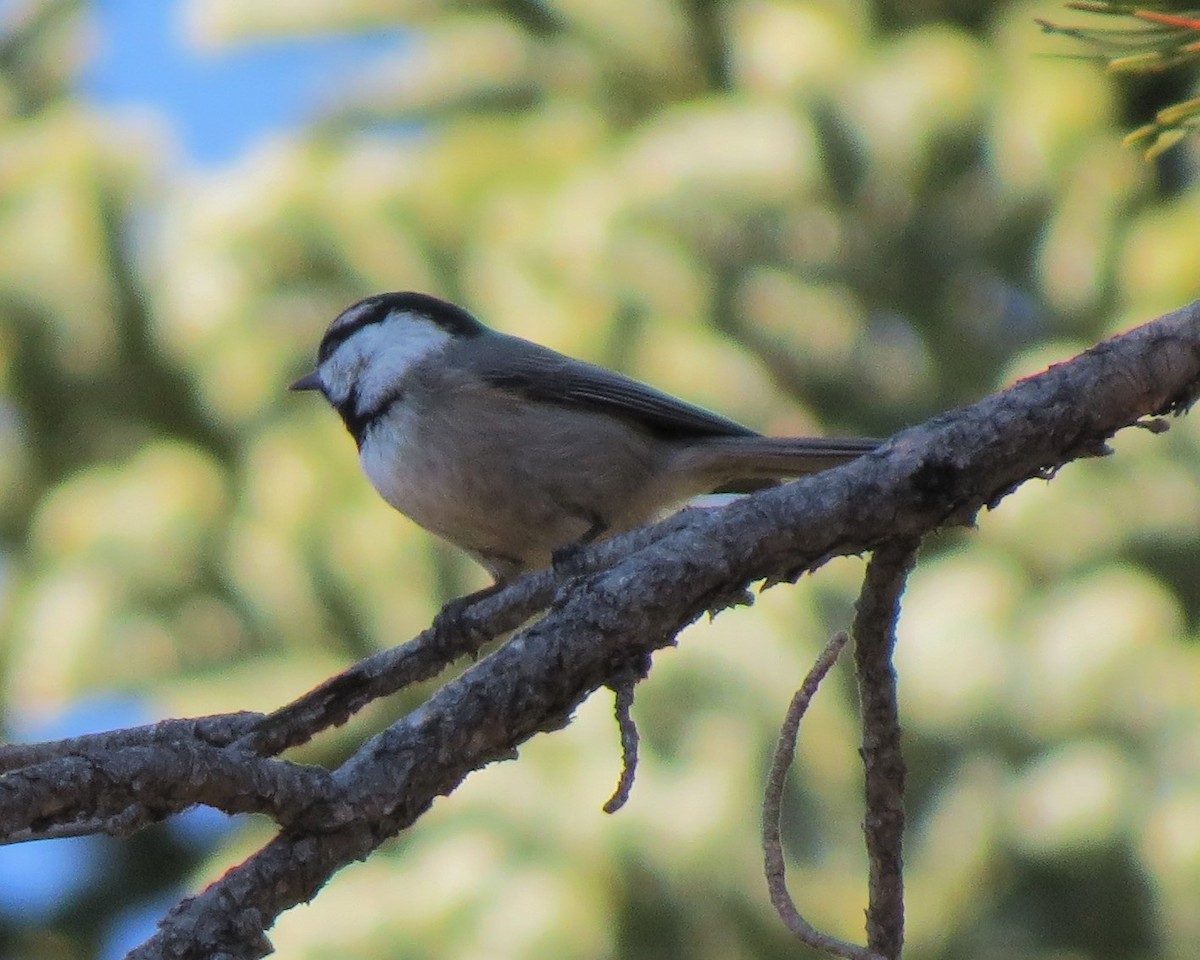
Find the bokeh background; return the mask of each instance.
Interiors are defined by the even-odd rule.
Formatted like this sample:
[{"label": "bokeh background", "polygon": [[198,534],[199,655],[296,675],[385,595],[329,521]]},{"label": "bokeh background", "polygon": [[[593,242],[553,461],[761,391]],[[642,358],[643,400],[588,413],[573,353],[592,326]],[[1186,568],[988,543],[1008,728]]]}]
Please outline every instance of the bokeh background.
[{"label": "bokeh background", "polygon": [[[1195,140],[1148,165],[1119,139],[1165,103],[1195,92],[1186,73],[1116,82],[1033,21],[1072,18],[1057,3],[863,0],[314,0],[286,3],[27,0],[0,4],[0,732],[10,740],[42,739],[173,716],[276,707],[360,656],[414,635],[445,599],[485,582],[478,571],[382,505],[359,474],[351,441],[329,409],[284,387],[310,363],[323,326],[353,298],[385,289],[427,289],[468,305],[496,326],[624,370],[767,431],[884,434],[973,399],[1200,294],[1200,191]],[[911,777],[908,952],[913,960],[1189,958],[1200,955],[1200,425],[1188,417],[1163,437],[1133,430],[1115,440],[1116,457],[1070,465],[1050,483],[1029,483],[969,531],[928,542],[905,599],[898,658]],[[804,956],[774,919],[760,874],[758,807],[767,759],[788,698],[826,637],[847,624],[863,563],[849,558],[687,633],[638,690],[644,759],[632,802],[616,817],[600,813],[620,767],[608,696],[592,697],[570,728],[475,776],[406,834],[282,919],[272,934],[282,957],[761,958]],[[124,842],[95,838],[0,849],[0,957],[112,959],[146,937],[166,907],[263,843],[270,825],[199,811]],[[839,667],[806,720],[786,815],[792,889],[814,923],[844,938],[860,936],[865,882],[853,683]],[[336,764],[363,736],[427,696],[428,687],[395,698],[299,755]]]}]

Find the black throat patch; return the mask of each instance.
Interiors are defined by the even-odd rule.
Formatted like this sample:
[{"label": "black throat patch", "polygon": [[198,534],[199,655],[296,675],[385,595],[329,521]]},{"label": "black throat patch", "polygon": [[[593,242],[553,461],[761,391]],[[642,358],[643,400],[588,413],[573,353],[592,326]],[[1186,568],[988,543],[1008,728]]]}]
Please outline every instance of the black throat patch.
[{"label": "black throat patch", "polygon": [[354,438],[357,448],[361,450],[367,432],[377,423],[397,404],[404,400],[404,392],[398,388],[382,397],[371,409],[363,411],[358,410],[358,391],[356,386],[341,403],[334,405],[349,432]]}]

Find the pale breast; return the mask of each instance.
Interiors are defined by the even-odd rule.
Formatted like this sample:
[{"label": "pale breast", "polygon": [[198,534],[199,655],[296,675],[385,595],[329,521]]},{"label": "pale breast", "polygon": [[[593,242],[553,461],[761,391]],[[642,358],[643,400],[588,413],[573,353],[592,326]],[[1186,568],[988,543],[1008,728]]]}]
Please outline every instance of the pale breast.
[{"label": "pale breast", "polygon": [[410,392],[369,430],[360,452],[362,467],[375,488],[388,503],[426,529],[475,554],[496,572],[488,557],[504,558],[505,567],[534,570],[547,565],[554,549],[577,540],[598,521],[616,531],[646,520],[639,503],[659,454],[657,443],[608,416],[533,403],[470,382]]},{"label": "pale breast", "polygon": [[453,540],[452,519],[455,491],[446,487],[446,466],[439,462],[436,447],[424,443],[412,409],[407,404],[399,403],[366,434],[360,453],[360,462],[364,472],[381,497],[396,509],[426,529]]}]

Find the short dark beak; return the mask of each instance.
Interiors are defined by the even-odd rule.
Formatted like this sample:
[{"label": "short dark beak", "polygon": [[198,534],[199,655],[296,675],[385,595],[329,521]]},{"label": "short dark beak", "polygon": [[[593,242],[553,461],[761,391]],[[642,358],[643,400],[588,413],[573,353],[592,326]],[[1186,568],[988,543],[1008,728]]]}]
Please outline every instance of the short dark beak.
[{"label": "short dark beak", "polygon": [[323,384],[317,371],[313,371],[300,378],[290,385],[289,389],[292,391],[302,391],[323,390]]}]

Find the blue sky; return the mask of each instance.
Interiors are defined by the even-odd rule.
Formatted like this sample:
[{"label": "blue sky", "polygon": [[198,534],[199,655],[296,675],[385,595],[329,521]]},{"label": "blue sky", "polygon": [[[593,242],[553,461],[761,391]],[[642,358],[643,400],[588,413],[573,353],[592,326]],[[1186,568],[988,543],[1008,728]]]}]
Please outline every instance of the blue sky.
[{"label": "blue sky", "polygon": [[84,93],[102,102],[153,107],[166,116],[187,156],[199,164],[214,165],[235,158],[262,133],[295,128],[314,115],[346,77],[357,72],[361,64],[394,49],[401,39],[398,31],[249,43],[216,51],[198,49],[187,41],[181,0],[97,0],[90,7],[100,46],[84,77]]}]

